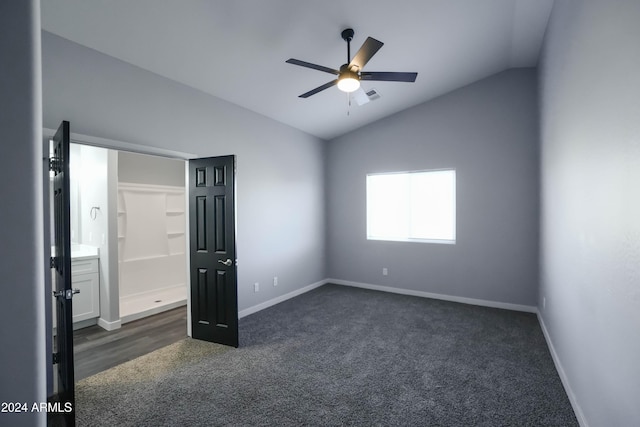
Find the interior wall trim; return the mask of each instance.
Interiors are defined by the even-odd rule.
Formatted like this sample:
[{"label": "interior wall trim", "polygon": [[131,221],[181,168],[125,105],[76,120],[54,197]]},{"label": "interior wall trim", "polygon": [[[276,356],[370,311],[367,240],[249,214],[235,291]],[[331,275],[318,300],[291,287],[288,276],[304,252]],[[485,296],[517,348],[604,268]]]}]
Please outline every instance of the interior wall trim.
[{"label": "interior wall trim", "polygon": [[474,305],[538,314],[537,307],[531,306],[468,298],[404,289],[390,287],[329,278],[314,283],[280,296],[250,307],[239,311],[238,317],[242,318],[307,292],[326,284],[332,284],[355,287],[399,294],[429,298]]},{"label": "interior wall trim", "polygon": [[571,386],[562,364],[554,347],[553,342],[544,322],[544,320],[539,311],[537,317],[547,344],[551,354],[553,361],[571,405],[576,416],[578,422],[581,427],[589,427],[584,414],[575,394]]},{"label": "interior wall trim", "polygon": [[120,319],[115,321],[107,321],[102,318],[99,318],[97,324],[104,329],[108,331],[117,330],[115,329],[120,329],[122,324]]},{"label": "interior wall trim", "polygon": [[523,312],[533,313],[537,313],[537,307],[533,306],[524,305],[500,302],[478,299],[454,296],[399,288],[371,284],[335,279],[326,279],[325,283],[331,283],[339,285],[355,287],[398,294],[422,297],[461,303],[494,308],[504,309]]},{"label": "interior wall trim", "polygon": [[121,324],[125,324],[150,316],[161,313],[180,307],[186,306],[187,302],[186,298],[183,300],[177,301],[166,304],[160,307],[151,308],[143,311],[124,316],[120,320]]},{"label": "interior wall trim", "polygon": [[319,281],[288,293],[269,300],[253,306],[242,310],[238,312],[238,318],[242,318],[260,311],[282,302],[310,291],[319,287],[329,282],[325,279],[320,281]]},{"label": "interior wall trim", "polygon": [[[153,155],[171,158],[187,160],[193,158],[198,158],[195,154],[166,149],[157,147],[138,144],[81,134],[70,132],[70,142],[80,144],[109,149],[136,153],[141,154]],[[55,133],[55,129],[43,128],[43,139],[50,139]]]}]

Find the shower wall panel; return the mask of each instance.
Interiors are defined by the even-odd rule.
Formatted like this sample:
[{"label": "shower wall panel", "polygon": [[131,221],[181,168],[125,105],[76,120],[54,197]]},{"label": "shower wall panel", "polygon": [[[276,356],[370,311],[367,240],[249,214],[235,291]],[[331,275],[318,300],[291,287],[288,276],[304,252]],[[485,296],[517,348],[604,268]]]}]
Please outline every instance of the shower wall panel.
[{"label": "shower wall panel", "polygon": [[121,315],[122,318],[136,311],[144,311],[158,303],[173,303],[176,301],[161,301],[160,295],[174,295],[173,299],[186,299],[186,243],[185,190],[181,187],[126,183],[120,182],[118,193],[118,227]]}]

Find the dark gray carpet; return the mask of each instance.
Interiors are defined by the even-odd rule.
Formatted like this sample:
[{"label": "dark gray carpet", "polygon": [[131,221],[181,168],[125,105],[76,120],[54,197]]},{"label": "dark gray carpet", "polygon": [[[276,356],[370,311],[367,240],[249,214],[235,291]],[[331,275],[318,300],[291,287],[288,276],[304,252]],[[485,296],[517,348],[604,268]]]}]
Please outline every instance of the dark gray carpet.
[{"label": "dark gray carpet", "polygon": [[577,422],[556,371],[535,315],[332,285],[327,285],[240,320],[240,348],[232,349],[189,339],[80,382],[77,387],[77,417],[79,426],[187,426],[244,425],[481,426],[575,426]]}]

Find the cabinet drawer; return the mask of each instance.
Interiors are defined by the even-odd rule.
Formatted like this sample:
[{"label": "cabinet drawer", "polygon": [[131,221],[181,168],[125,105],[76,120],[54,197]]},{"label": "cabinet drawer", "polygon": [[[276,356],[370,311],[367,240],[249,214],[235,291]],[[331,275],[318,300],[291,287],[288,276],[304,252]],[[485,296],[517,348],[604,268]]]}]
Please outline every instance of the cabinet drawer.
[{"label": "cabinet drawer", "polygon": [[88,260],[75,260],[77,261],[72,260],[72,277],[79,274],[98,273],[98,259],[90,259]]}]

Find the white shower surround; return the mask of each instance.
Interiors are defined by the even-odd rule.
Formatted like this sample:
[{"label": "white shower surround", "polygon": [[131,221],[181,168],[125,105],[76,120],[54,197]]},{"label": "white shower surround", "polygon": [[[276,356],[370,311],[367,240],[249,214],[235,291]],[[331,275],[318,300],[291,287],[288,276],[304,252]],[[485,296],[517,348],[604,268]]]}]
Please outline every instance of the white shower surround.
[{"label": "white shower surround", "polygon": [[185,205],[185,189],[181,187],[120,182],[118,189],[118,222],[120,317],[124,323],[186,304],[187,294],[186,220]]}]

